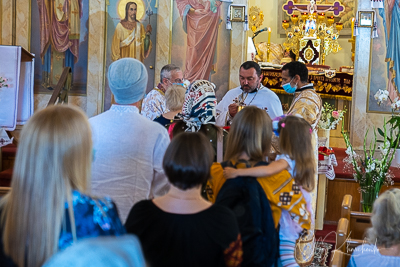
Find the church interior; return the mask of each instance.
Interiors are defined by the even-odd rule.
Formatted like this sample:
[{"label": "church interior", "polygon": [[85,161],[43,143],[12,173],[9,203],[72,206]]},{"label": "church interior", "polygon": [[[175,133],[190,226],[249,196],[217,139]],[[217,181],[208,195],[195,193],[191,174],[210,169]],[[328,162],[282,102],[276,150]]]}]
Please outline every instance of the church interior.
[{"label": "church interior", "polygon": [[[371,226],[371,203],[365,208],[367,193],[362,190],[360,179],[373,173],[369,167],[379,165],[385,172],[375,171],[382,181],[375,191],[375,197],[392,188],[400,188],[399,120],[398,87],[400,80],[396,75],[400,58],[396,35],[400,32],[400,7],[397,0],[208,0],[201,1],[189,0],[73,0],[69,1],[55,0],[1,0],[0,8],[0,194],[4,195],[9,191],[20,133],[28,119],[37,111],[61,102],[80,107],[89,118],[109,110],[115,101],[110,89],[108,71],[110,65],[121,58],[131,57],[143,62],[148,74],[147,94],[159,84],[161,68],[171,63],[181,68],[186,81],[208,80],[215,84],[215,96],[219,102],[229,90],[240,86],[239,74],[241,64],[246,61],[255,61],[261,66],[262,84],[273,91],[280,99],[284,113],[288,111],[294,96],[282,88],[282,67],[292,61],[299,61],[307,65],[309,81],[322,100],[324,106],[318,127],[318,178],[316,186],[315,229],[314,242],[328,244],[316,246],[323,258],[315,266],[345,266],[356,246],[363,244],[364,231]],[[203,29],[197,29],[184,17],[194,13],[197,4],[209,7],[211,14],[207,21],[199,21]],[[141,39],[130,40],[134,46],[120,49],[118,38],[128,30],[140,33]],[[133,1],[137,7],[135,27],[130,26],[126,6]],[[207,42],[195,48],[196,35],[206,35]],[[357,165],[358,158],[353,153],[360,155],[361,165]],[[324,125],[324,120],[336,123]],[[380,159],[378,164],[372,152]],[[202,62],[192,62],[202,57]]]}]

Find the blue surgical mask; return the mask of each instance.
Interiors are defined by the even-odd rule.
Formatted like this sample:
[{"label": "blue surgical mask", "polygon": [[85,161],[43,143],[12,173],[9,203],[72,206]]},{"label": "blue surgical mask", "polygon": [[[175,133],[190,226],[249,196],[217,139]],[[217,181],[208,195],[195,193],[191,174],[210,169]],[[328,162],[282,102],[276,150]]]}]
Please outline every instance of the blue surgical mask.
[{"label": "blue surgical mask", "polygon": [[291,82],[293,81],[293,77],[292,79],[290,82],[283,85],[282,86],[284,90],[288,93],[293,94],[297,88],[297,84],[293,87],[291,86]]},{"label": "blue surgical mask", "polygon": [[173,85],[180,85],[184,87],[184,83],[173,83]]}]

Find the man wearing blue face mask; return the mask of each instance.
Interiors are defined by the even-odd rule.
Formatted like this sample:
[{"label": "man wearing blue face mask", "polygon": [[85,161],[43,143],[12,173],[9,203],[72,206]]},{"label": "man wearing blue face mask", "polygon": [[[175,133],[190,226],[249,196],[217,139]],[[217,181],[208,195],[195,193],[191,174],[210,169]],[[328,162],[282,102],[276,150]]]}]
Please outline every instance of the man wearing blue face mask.
[{"label": "man wearing blue face mask", "polygon": [[287,93],[294,94],[294,98],[288,111],[287,114],[294,115],[299,115],[309,122],[314,130],[317,126],[318,122],[320,118],[322,106],[322,101],[319,95],[315,91],[312,83],[308,83],[308,70],[305,64],[296,61],[294,62],[290,62],[283,66],[282,71],[282,87]]}]

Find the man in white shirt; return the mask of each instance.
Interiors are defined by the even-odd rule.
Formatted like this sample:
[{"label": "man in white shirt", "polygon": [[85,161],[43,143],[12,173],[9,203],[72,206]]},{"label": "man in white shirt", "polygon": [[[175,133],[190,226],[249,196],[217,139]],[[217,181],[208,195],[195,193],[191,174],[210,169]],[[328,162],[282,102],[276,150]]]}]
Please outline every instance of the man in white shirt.
[{"label": "man in white shirt", "polygon": [[115,102],[109,110],[90,119],[90,123],[92,127],[94,144],[94,160],[92,166],[92,194],[100,196],[110,196],[117,206],[121,220],[124,223],[131,208],[138,201],[163,195],[169,190],[169,183],[162,169],[162,162],[165,151],[169,143],[169,137],[165,128],[158,123],[150,121],[139,113],[140,100],[144,97],[148,79],[146,68],[140,61],[132,58],[124,58],[112,63],[109,68],[108,77],[110,88],[115,97]]},{"label": "man in white shirt", "polygon": [[173,64],[169,64],[164,66],[161,70],[160,75],[160,83],[152,90],[147,94],[143,101],[142,106],[141,114],[151,120],[153,120],[156,118],[169,111],[166,105],[165,93],[168,89],[168,87],[175,83],[179,84],[183,84],[183,74],[179,67]]},{"label": "man in white shirt", "polygon": [[262,85],[262,79],[263,77],[260,66],[256,63],[252,61],[247,61],[242,64],[239,71],[240,87],[229,90],[218,104],[216,108],[217,115],[216,122],[217,126],[228,126],[238,111],[245,106],[253,105],[265,110],[273,120],[277,116],[283,115],[282,105],[278,97],[274,92]]}]

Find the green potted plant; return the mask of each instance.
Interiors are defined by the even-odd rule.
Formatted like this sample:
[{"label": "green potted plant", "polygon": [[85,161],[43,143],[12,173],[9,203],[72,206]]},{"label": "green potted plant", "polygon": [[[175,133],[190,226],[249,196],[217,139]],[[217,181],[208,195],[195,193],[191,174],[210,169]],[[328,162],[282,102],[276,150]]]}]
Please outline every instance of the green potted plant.
[{"label": "green potted plant", "polygon": [[[364,139],[362,156],[356,153],[349,139],[348,133],[345,133],[342,126],[342,133],[347,148],[346,152],[347,156],[344,160],[346,168],[352,169],[354,179],[358,182],[360,187],[362,211],[365,212],[371,212],[374,202],[377,198],[380,190],[383,185],[392,185],[394,176],[389,169],[394,156],[394,148],[398,146],[400,134],[394,139],[389,139],[387,132],[387,124],[385,119],[382,133],[385,141],[377,146],[378,141],[375,127],[374,130],[374,138],[367,146],[367,140],[368,130]],[[377,156],[376,154],[376,149],[380,152]]]}]

